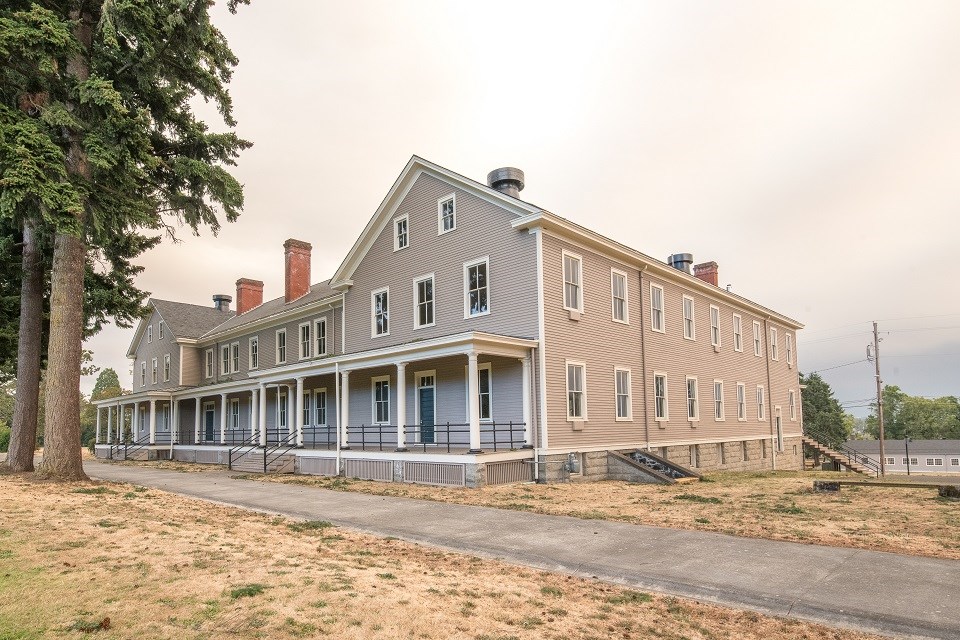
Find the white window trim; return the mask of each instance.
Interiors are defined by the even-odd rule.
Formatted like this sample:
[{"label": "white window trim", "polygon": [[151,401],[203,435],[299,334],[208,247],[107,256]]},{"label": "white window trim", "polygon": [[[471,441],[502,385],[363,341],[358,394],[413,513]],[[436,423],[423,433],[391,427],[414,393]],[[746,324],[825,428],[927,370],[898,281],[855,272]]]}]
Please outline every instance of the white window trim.
[{"label": "white window trim", "polygon": [[[566,394],[565,393],[566,403],[566,422],[588,422],[587,383],[586,363],[582,361],[566,360],[564,373]],[[583,388],[581,392],[583,397],[582,410],[582,415],[579,417],[570,417],[570,405],[569,398],[570,394],[569,381],[569,369],[570,365],[582,367],[583,375]]]},{"label": "white window trim", "polygon": [[[275,350],[275,358],[276,364],[285,364],[287,361],[289,346],[286,339],[286,329],[284,328],[276,331]],[[279,337],[282,333],[284,337],[284,357],[281,361],[280,354],[280,339]]]},{"label": "white window trim", "polygon": [[240,369],[240,342],[237,341],[230,344],[230,357],[231,373],[238,373]]},{"label": "white window trim", "polygon": [[[413,279],[413,308],[414,322],[413,326],[414,330],[436,326],[436,284],[435,273],[432,272]],[[433,298],[431,302],[433,313],[433,322],[425,324],[418,324],[419,320],[419,311],[418,284],[427,280],[431,280],[432,284]],[[488,308],[489,306],[489,296],[488,298]]]},{"label": "white window trim", "polygon": [[[415,442],[421,443],[421,436],[420,397],[419,390],[423,388],[432,388],[420,385],[422,377],[433,377],[433,400],[434,426],[435,430],[438,423],[436,418],[437,400],[437,381],[436,370],[414,371],[414,411],[415,415],[414,420],[415,430]],[[467,401],[466,415],[469,422],[469,390],[465,395]],[[436,445],[436,430],[434,436],[435,442],[425,444]]]},{"label": "white window trim", "polygon": [[[627,273],[621,270],[611,268],[611,317],[614,322],[630,325],[629,316],[629,277]],[[614,284],[616,276],[623,276],[624,287],[623,296],[624,304],[624,317],[622,320],[615,318],[615,307]]]},{"label": "white window trim", "polygon": [[[614,413],[616,422],[633,422],[632,403],[632,373],[630,368],[624,367],[618,367],[614,366]],[[618,398],[617,383],[617,374],[624,371],[627,375],[627,415],[623,417],[617,416],[617,402]]]},{"label": "white window trim", "polygon": [[[315,353],[313,354],[316,356],[323,356],[328,355],[327,346],[328,339],[326,329],[326,317],[316,319],[313,324],[314,335],[312,336]],[[320,349],[319,344],[321,337],[321,333],[323,337],[323,350]],[[323,329],[322,333],[320,330],[321,326]]]},{"label": "white window trim", "polygon": [[[561,267],[561,271],[563,286],[562,297],[563,309],[584,313],[584,292],[583,287],[584,276],[583,259],[581,255],[565,250],[562,250]],[[579,279],[580,281],[578,285],[576,306],[572,307],[567,304],[566,295],[566,284],[567,284],[565,267],[567,258],[571,258],[577,261],[579,265]]]},{"label": "white window trim", "polygon": [[789,333],[785,333],[785,341],[787,356],[787,361],[788,365],[792,365],[794,361],[793,354],[793,336]]},{"label": "white window trim", "polygon": [[[476,318],[490,314],[492,307],[491,282],[491,278],[489,262],[489,255],[477,259],[463,263],[463,284],[464,306],[464,319]],[[469,268],[480,264],[486,264],[486,272],[487,308],[485,311],[470,315],[469,290]]]},{"label": "white window trim", "polygon": [[[438,236],[457,230],[457,225],[458,209],[456,201],[456,193],[454,192],[437,199],[437,212]],[[450,200],[453,200],[453,208],[454,212],[453,219],[453,225],[450,229],[444,230],[443,227],[443,214],[442,207],[443,203]]]},{"label": "white window trim", "polygon": [[289,397],[288,393],[285,389],[278,392],[278,398],[276,407],[277,425],[278,429],[286,427],[289,425],[289,421],[291,417],[289,414]]},{"label": "white window trim", "polygon": [[[241,429],[241,424],[240,401],[237,397],[230,400],[230,411],[228,423],[231,430],[236,430]],[[234,417],[236,417],[236,423],[234,423]]]},{"label": "white window trim", "polygon": [[[328,426],[329,406],[328,402],[327,389],[326,387],[312,389],[311,404],[310,406],[312,426],[318,427],[321,426]],[[324,396],[325,400],[325,405],[324,422],[319,422],[317,418],[316,399],[321,392]]]},{"label": "white window trim", "polygon": [[312,391],[308,389],[304,389],[303,394],[303,414],[302,418],[304,427],[313,426],[314,407],[313,406],[313,396]]},{"label": "white window trim", "polygon": [[[655,332],[665,333],[666,325],[665,310],[666,306],[665,299],[665,294],[663,286],[655,283],[650,283],[650,296],[651,318],[651,330]],[[653,305],[653,289],[659,290],[660,294],[660,306],[661,326],[658,330],[656,326],[654,312],[655,308]]]},{"label": "white window trim", "polygon": [[158,324],[158,340],[162,340],[164,337],[164,321],[159,319]]},{"label": "white window trim", "polygon": [[757,391],[756,395],[757,405],[757,411],[758,421],[762,421],[766,419],[765,389],[763,385],[757,385]]},{"label": "white window trim", "polygon": [[[688,422],[700,422],[699,384],[697,376],[685,376],[685,395],[687,419]],[[690,380],[694,382],[694,399],[696,411],[694,415],[690,416],[690,401],[689,386]]]},{"label": "white window trim", "polygon": [[[394,248],[395,252],[410,247],[410,233],[409,214],[404,214],[393,218],[392,222],[393,226]],[[406,243],[403,247],[399,246],[399,235],[397,230],[397,226],[400,221],[406,221],[406,229],[405,233],[406,237]]]},{"label": "white window trim", "polygon": [[779,361],[778,340],[778,329],[774,327],[770,327],[770,331],[771,359],[774,361]]},{"label": "white window trim", "polygon": [[230,347],[228,343],[220,346],[220,375],[230,375]]},{"label": "white window trim", "polygon": [[[666,372],[654,370],[652,380],[653,384],[653,398],[654,420],[658,422],[664,422],[669,421],[669,395],[668,391],[669,385],[669,378]],[[659,376],[663,377],[664,381],[663,389],[664,391],[664,415],[661,417],[657,417],[656,412],[656,378]]]},{"label": "white window trim", "polygon": [[[682,297],[682,311],[683,333],[684,339],[694,341],[696,340],[695,311],[695,302],[693,297],[685,294]],[[686,300],[690,300],[690,336],[687,335],[687,328],[686,305]]]},{"label": "white window trim", "polygon": [[[724,385],[724,381],[719,379],[714,379],[713,399],[714,409],[714,421],[721,422],[725,421],[725,403],[724,396],[725,392]],[[719,399],[719,404],[720,414],[718,418],[717,414],[717,402]],[[720,384],[720,394],[718,399],[717,395],[717,385]]]},{"label": "white window trim", "polygon": [[788,402],[790,413],[790,419],[795,422],[797,419],[796,395],[794,389],[788,389]]},{"label": "white window trim", "polygon": [[205,370],[205,378],[209,379],[214,377],[215,368],[214,349],[210,348],[205,351],[205,360],[204,364]]},{"label": "white window trim", "polygon": [[[259,343],[258,336],[249,337],[248,344],[248,369],[255,370],[259,368]],[[256,358],[254,355],[254,345],[256,345]]]},{"label": "white window trim", "polygon": [[141,388],[146,386],[147,374],[146,369],[146,365],[147,365],[146,361],[142,361],[140,369],[140,384]]},{"label": "white window trim", "polygon": [[[381,425],[386,424],[390,424],[390,418],[392,413],[391,398],[392,390],[391,377],[388,375],[371,377],[371,424],[376,424]],[[388,385],[388,390],[386,402],[387,404],[387,421],[377,421],[376,383],[385,381]]]},{"label": "white window trim", "polygon": [[742,316],[739,314],[733,314],[733,319],[734,351],[739,352],[743,352],[743,327]]},{"label": "white window trim", "polygon": [[[716,305],[709,305],[710,312],[711,336],[711,344],[715,347],[720,348],[722,345],[722,327],[720,313],[720,308]],[[716,324],[714,324],[714,317],[716,317]],[[714,332],[716,335],[716,340],[714,340]]]},{"label": "white window trim", "polygon": [[[376,338],[390,335],[391,320],[390,317],[390,297],[389,287],[383,287],[371,291],[370,305],[371,333],[371,338]],[[387,293],[387,302],[385,312],[387,323],[387,331],[383,333],[377,333],[376,312],[376,296],[382,293]]]},{"label": "white window trim", "polygon": [[[479,387],[479,371],[484,370],[488,370],[490,416],[487,418],[480,417],[481,422],[486,423],[494,422],[493,417],[494,413],[493,408],[493,390],[492,363],[486,362],[484,363],[478,363],[477,367],[478,371],[478,389]],[[467,402],[465,415],[469,416],[469,365],[464,365],[466,390],[465,395]],[[420,375],[435,375],[435,370],[424,372],[417,372],[418,380]],[[419,415],[417,418],[419,424]]]},{"label": "white window trim", "polygon": [[[746,422],[747,420],[746,398],[745,383],[739,382],[736,383],[737,393],[737,414],[739,422]],[[743,409],[742,416],[740,410],[741,407],[740,396],[741,389],[743,396],[743,401],[742,405]]]},{"label": "white window trim", "polygon": [[754,335],[753,340],[755,357],[762,357],[763,347],[762,339],[763,335],[760,321],[753,321],[753,327]]},{"label": "white window trim", "polygon": [[151,361],[151,384],[153,385],[158,384],[158,360],[155,356]]},{"label": "white window trim", "polygon": [[151,322],[147,327],[147,344],[152,343],[153,339],[153,325]]},{"label": "white window trim", "polygon": [[[306,322],[298,324],[298,360],[304,360],[312,358],[313,338],[311,322]],[[307,331],[306,342],[304,342],[304,327]],[[304,344],[306,344],[306,353],[304,353]]]},{"label": "white window trim", "polygon": [[163,375],[163,382],[170,382],[171,358],[170,354],[164,354]]}]

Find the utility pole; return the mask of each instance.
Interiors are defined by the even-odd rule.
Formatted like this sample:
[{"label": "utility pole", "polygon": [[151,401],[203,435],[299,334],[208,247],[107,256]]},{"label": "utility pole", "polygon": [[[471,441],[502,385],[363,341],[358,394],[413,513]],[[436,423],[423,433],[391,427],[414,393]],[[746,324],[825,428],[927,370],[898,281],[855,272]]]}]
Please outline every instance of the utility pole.
[{"label": "utility pole", "polygon": [[880,469],[881,476],[885,476],[884,428],[882,388],[882,381],[880,375],[879,352],[879,343],[877,322],[873,321],[873,339],[875,371],[877,394],[879,441]]}]

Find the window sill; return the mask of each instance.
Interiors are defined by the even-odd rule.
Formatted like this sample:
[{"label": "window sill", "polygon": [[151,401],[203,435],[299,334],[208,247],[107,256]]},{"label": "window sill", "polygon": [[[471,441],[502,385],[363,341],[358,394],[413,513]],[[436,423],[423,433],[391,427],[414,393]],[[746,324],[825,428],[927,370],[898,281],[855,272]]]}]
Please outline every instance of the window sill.
[{"label": "window sill", "polygon": [[684,336],[684,339],[688,341],[696,341],[696,340],[695,336],[692,337]]},{"label": "window sill", "polygon": [[466,314],[464,317],[465,320],[490,315],[490,311],[488,309],[487,311],[481,312],[474,314]]},{"label": "window sill", "polygon": [[615,318],[611,318],[612,322],[619,324],[625,325],[629,326],[630,323],[629,320],[619,320]]},{"label": "window sill", "polygon": [[417,330],[429,328],[437,326],[435,322],[433,323],[421,325],[415,325],[412,330]]},{"label": "window sill", "polygon": [[616,419],[615,417],[615,422],[632,422],[634,421],[632,417],[617,417]]},{"label": "window sill", "polygon": [[371,334],[371,339],[374,339],[382,337],[386,337],[390,335],[390,334],[391,333],[387,332],[386,333],[378,334]]},{"label": "window sill", "polygon": [[713,344],[713,349],[715,353],[720,353],[721,349],[721,346],[718,344]]}]

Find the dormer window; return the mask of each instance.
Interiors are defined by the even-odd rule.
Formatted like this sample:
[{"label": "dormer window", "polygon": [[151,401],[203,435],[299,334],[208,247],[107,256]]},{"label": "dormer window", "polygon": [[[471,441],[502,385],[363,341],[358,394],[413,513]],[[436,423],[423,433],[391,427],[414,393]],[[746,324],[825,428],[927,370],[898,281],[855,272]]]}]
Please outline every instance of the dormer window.
[{"label": "dormer window", "polygon": [[438,235],[454,230],[456,227],[456,214],[455,193],[438,200]]}]

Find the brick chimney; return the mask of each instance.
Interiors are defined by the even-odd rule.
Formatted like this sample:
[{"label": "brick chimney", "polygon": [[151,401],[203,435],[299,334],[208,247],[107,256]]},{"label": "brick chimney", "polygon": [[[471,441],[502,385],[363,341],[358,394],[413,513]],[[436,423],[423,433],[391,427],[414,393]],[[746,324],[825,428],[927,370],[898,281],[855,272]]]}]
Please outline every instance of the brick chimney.
[{"label": "brick chimney", "polygon": [[715,286],[718,286],[718,264],[713,261],[695,265],[694,266],[694,276]]},{"label": "brick chimney", "polygon": [[285,301],[289,303],[309,293],[310,285],[311,251],[313,246],[306,242],[294,239],[289,239],[284,243],[285,253]]},{"label": "brick chimney", "polygon": [[263,292],[264,282],[245,278],[241,278],[236,281],[237,315],[240,315],[257,307],[263,303]]}]

